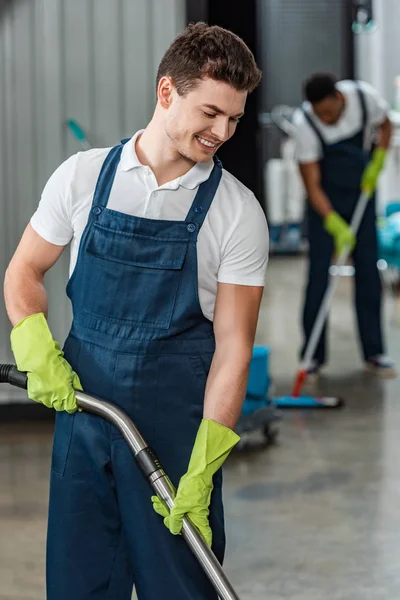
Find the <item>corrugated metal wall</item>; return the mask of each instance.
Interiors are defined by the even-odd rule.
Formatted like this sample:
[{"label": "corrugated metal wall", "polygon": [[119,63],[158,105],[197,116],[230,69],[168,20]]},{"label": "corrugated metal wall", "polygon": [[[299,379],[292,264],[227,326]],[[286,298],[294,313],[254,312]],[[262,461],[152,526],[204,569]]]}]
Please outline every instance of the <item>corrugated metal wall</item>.
[{"label": "corrugated metal wall", "polygon": [[[310,73],[320,70],[332,71],[341,78],[352,77],[351,29],[349,19],[349,0],[258,0],[260,53],[261,67],[264,73],[261,97],[261,113],[268,113],[276,104],[286,104],[290,106],[298,106],[302,100],[302,82]],[[263,137],[264,159],[279,155],[280,133],[273,127],[268,127]]]},{"label": "corrugated metal wall", "polygon": [[[111,145],[146,124],[152,113],[155,100],[155,79],[158,63],[167,46],[186,24],[184,0],[0,0],[0,178],[1,200],[0,239],[0,273],[3,281],[4,271],[25,227],[36,207],[45,182],[55,168],[68,156],[80,149],[66,128],[65,119],[74,118],[83,125],[91,142],[99,146]],[[50,301],[50,322],[55,335],[62,341],[70,324],[70,309],[64,291],[68,270],[68,252],[45,279]],[[1,299],[0,318],[0,362],[12,359],[9,346],[9,325]],[[0,390],[0,399],[10,391]]]},{"label": "corrugated metal wall", "polygon": [[296,105],[302,101],[302,83],[305,77],[315,70],[331,70],[341,77],[348,76],[348,51],[345,27],[348,0],[259,0],[261,55],[262,66],[265,71],[265,85],[263,89],[263,110],[270,110],[275,104],[282,103]]}]

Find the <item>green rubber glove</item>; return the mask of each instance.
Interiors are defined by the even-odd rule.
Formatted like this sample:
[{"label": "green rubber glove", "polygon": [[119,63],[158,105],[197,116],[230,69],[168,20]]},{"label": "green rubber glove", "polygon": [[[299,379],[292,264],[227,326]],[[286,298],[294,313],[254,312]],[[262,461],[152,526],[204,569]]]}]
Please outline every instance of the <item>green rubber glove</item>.
[{"label": "green rubber glove", "polygon": [[385,159],[387,152],[384,148],[379,147],[373,150],[371,161],[367,165],[363,173],[361,181],[361,187],[362,191],[366,192],[372,195],[375,190],[378,178],[379,175],[384,165]]},{"label": "green rubber glove", "polygon": [[73,413],[78,409],[74,389],[82,390],[79,378],[65,359],[58,343],[53,338],[43,313],[38,313],[27,317],[15,326],[11,333],[11,345],[18,370],[28,373],[28,394],[29,398],[57,411],[65,410],[69,413]]},{"label": "green rubber glove", "polygon": [[206,542],[210,547],[212,542],[212,532],[208,521],[210,500],[213,487],[213,476],[227,458],[230,452],[240,439],[234,431],[212,420],[203,419],[200,425],[193,448],[187,472],[180,480],[173,507],[170,513],[164,503],[156,496],[152,497],[154,510],[164,518],[164,523],[173,535],[181,533],[183,517],[187,515],[202,535]]},{"label": "green rubber glove", "polygon": [[323,221],[325,230],[334,237],[335,250],[338,255],[340,254],[345,246],[348,246],[350,252],[354,247],[356,242],[356,238],[348,223],[335,211],[330,211]]}]

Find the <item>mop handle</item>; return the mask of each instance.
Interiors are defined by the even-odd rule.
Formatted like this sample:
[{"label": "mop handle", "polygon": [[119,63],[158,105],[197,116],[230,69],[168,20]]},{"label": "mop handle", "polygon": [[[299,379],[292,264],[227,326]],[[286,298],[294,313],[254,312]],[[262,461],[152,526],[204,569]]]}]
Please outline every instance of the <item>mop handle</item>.
[{"label": "mop handle", "polygon": [[[331,277],[322,302],[310,336],[309,341],[304,354],[300,369],[306,371],[309,367],[325,323],[337,285],[339,280],[338,276]],[[355,207],[350,226],[356,236],[365,211],[365,209],[370,197],[369,193],[362,191]],[[345,246],[339,256],[336,266],[338,269],[344,265],[348,257],[350,250],[349,246]]]},{"label": "mop handle", "polygon": [[[165,503],[169,509],[173,508],[175,493],[174,487],[165,473],[155,453],[151,450],[130,418],[119,408],[109,403],[79,391],[75,391],[78,406],[86,411],[97,414],[109,421],[119,429],[133,453],[137,462],[153,489]],[[198,560],[219,596],[221,600],[239,600],[238,596],[234,590],[215,555],[186,516],[183,520],[182,536]],[[0,364],[0,383],[5,382],[23,389],[27,389],[27,375],[17,370],[16,366],[5,364]]]}]

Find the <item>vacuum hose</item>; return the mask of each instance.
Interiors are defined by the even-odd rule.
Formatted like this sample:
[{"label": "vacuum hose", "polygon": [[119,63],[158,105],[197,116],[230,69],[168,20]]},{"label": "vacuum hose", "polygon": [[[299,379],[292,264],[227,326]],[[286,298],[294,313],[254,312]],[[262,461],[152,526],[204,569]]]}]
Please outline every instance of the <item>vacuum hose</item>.
[{"label": "vacuum hose", "polygon": [[[84,410],[98,415],[109,421],[119,429],[133,453],[143,473],[156,493],[165,503],[170,510],[173,506],[175,493],[175,488],[164,471],[156,455],[147,444],[132,421],[124,412],[114,405],[76,390],[77,405]],[[182,536],[198,560],[219,596],[221,600],[239,600],[238,596],[234,590],[215,555],[186,516],[183,521]],[[9,364],[0,364],[0,383],[7,383],[23,389],[27,389],[27,375],[17,370],[16,366]]]}]

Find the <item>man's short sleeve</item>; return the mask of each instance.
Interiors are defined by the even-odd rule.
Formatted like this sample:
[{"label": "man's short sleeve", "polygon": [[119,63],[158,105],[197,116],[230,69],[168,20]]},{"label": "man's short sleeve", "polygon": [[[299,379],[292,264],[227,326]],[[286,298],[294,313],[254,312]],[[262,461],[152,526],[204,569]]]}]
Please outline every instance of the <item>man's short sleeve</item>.
[{"label": "man's short sleeve", "polygon": [[367,113],[369,122],[373,125],[377,126],[381,125],[387,116],[388,116],[389,108],[388,104],[377,91],[374,87],[363,81],[359,83],[361,91],[363,92],[365,99]]},{"label": "man's short sleeve", "polygon": [[222,252],[221,261],[218,273],[218,282],[223,283],[252,286],[264,286],[268,261],[269,239],[267,223],[263,210],[253,194],[250,193],[243,203],[241,213],[235,221]]},{"label": "man's short sleeve", "polygon": [[297,161],[301,163],[318,162],[322,157],[322,151],[321,144],[315,132],[306,120],[302,110],[298,109],[293,116],[293,124],[295,127],[294,131],[295,147],[295,153]]},{"label": "man's short sleeve", "polygon": [[67,245],[71,240],[73,236],[73,230],[71,216],[71,195],[72,181],[75,171],[77,159],[77,155],[73,155],[60,165],[48,180],[45,186],[37,209],[31,219],[30,223],[34,230],[44,239],[50,243],[62,246]]}]

